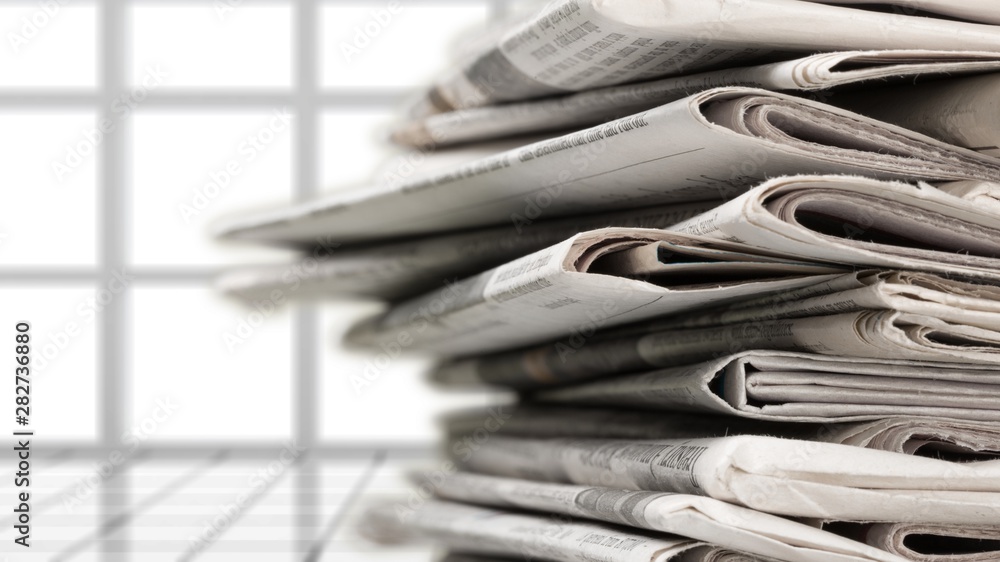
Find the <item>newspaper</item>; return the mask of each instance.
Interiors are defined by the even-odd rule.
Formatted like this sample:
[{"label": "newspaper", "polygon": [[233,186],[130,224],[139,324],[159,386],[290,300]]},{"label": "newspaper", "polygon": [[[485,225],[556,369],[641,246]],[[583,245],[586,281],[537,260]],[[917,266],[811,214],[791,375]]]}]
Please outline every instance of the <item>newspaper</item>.
[{"label": "newspaper", "polygon": [[389,505],[372,509],[366,513],[361,530],[375,541],[389,544],[429,538],[449,549],[466,553],[573,562],[664,562],[678,560],[678,555],[701,544],[691,540],[637,530],[626,530],[613,526],[541,515],[532,515],[432,500],[413,508]]},{"label": "newspaper", "polygon": [[899,127],[888,125],[821,103],[751,88],[723,88],[711,90],[603,125],[502,153],[426,177],[405,179],[372,188],[338,193],[306,204],[235,218],[219,226],[219,233],[227,238],[275,242],[323,239],[333,242],[354,243],[513,223],[519,225],[547,218],[683,202],[728,199],[769,178],[791,173],[857,174],[881,178],[948,182],[972,180],[1000,181],[1000,160],[965,149],[961,149]]},{"label": "newspaper", "polygon": [[1000,517],[1000,462],[988,461],[960,464],[947,461],[841,445],[755,436],[734,436],[710,439],[635,441],[584,439],[528,439],[493,435],[473,452],[454,456],[457,465],[472,472],[539,481],[617,488],[628,490],[669,492],[705,496],[768,513],[825,520],[871,522],[915,522],[949,525],[981,524]]},{"label": "newspaper", "polygon": [[792,290],[827,281],[835,277],[842,269],[750,254],[723,240],[706,245],[697,237],[656,230],[630,229],[604,229],[579,234],[564,242],[450,286],[404,302],[355,326],[347,335],[347,341],[358,346],[388,346],[453,354],[494,351],[567,335],[574,330],[618,325],[777,292]]},{"label": "newspaper", "polygon": [[[401,336],[407,348],[454,354],[483,353],[711,306],[777,291],[789,291],[829,281],[773,280],[781,269],[791,276],[806,265],[778,259],[764,270],[763,259],[739,252],[740,245],[711,248],[696,238],[686,240],[664,232],[612,229],[583,233],[567,241],[460,282],[445,292],[433,292],[406,302],[355,327],[348,340],[361,345],[394,345]],[[1000,262],[995,255],[1000,244],[996,218],[974,205],[931,187],[836,176],[778,178],[708,213],[672,227],[675,231],[714,238],[718,244],[733,242],[786,258],[829,261],[844,264],[931,271],[992,281],[1000,280]],[[999,334],[995,287],[952,284],[944,279],[912,275],[912,286],[899,295],[872,294],[869,302],[858,302],[850,292],[807,303],[791,320],[763,322],[712,330],[690,331],[663,337],[678,350],[670,361],[698,361],[711,354],[769,344],[788,350],[808,350],[829,354],[968,362],[995,360]],[[823,325],[827,320],[849,332],[835,335],[829,342]],[[883,314],[867,313],[868,306],[889,310]],[[939,340],[942,336],[962,340],[961,345]],[[925,295],[940,299],[936,302],[921,303]],[[800,306],[787,298],[789,310]],[[641,275],[652,283],[630,279]],[[815,316],[850,311],[861,313]],[[966,309],[963,302],[980,307]]]},{"label": "newspaper", "polygon": [[451,443],[459,443],[482,427],[494,427],[498,415],[503,422],[496,432],[506,435],[541,438],[556,437],[634,439],[640,440],[721,437],[732,435],[762,435],[846,445],[949,460],[957,462],[1000,460],[1000,428],[997,424],[952,420],[930,417],[898,417],[851,423],[812,422],[784,423],[724,415],[683,413],[676,411],[655,411],[570,407],[552,403],[529,403],[516,406],[454,413],[443,421]]},{"label": "newspaper", "polygon": [[752,247],[789,256],[865,266],[911,269],[997,281],[996,259],[1000,254],[1000,224],[996,215],[969,202],[925,184],[915,185],[862,178],[830,176],[797,176],[771,180],[703,215],[673,226],[671,230],[742,243]]},{"label": "newspaper", "polygon": [[[972,202],[984,209],[993,214],[1000,215],[1000,183],[979,181],[957,181],[937,185],[939,189],[953,195]],[[1000,157],[1000,151],[996,154]]]},{"label": "newspaper", "polygon": [[[787,377],[775,375],[753,375],[747,381],[753,399],[773,399],[766,411],[776,414],[779,409],[789,415],[809,407],[792,405],[797,402],[844,402],[877,400],[876,404],[857,403],[857,408],[889,407],[901,398],[882,395],[880,388],[904,383],[930,389],[917,381],[945,368],[960,372],[995,364],[1000,358],[1000,332],[947,322],[930,317],[883,311],[864,312],[783,320],[760,321],[710,328],[673,330],[618,338],[578,338],[578,347],[567,346],[562,341],[539,348],[447,364],[432,375],[435,380],[451,385],[467,386],[481,380],[490,385],[524,390],[570,384],[617,375],[646,372],[644,381],[657,380],[664,387],[715,377],[714,367],[727,364],[731,354],[765,355],[773,350],[818,354],[814,356],[799,355],[801,363],[787,366]],[[937,398],[978,408],[993,399],[993,385],[986,373],[970,378],[960,376],[954,381],[974,383],[973,387],[956,384],[952,391]],[[909,367],[879,371],[877,364],[904,359]],[[845,357],[856,358],[872,368],[835,363]],[[984,392],[982,401],[965,402],[960,395]],[[742,390],[727,386],[734,408]],[[799,389],[783,388],[794,380],[802,381]],[[650,370],[678,365],[669,372]],[[828,380],[823,379],[831,374],[844,375]],[[861,380],[848,375],[876,377]],[[676,390],[685,395],[687,386]],[[977,415],[994,415],[977,410]]]},{"label": "newspaper", "polygon": [[867,6],[896,6],[904,10],[895,10],[895,13],[902,13],[915,14],[921,12],[930,12],[965,20],[993,24],[1000,24],[1000,12],[991,0],[881,0],[877,1],[869,0],[806,0],[828,4]]},{"label": "newspaper", "polygon": [[854,541],[796,522],[704,497],[678,494],[639,492],[602,487],[574,486],[462,473],[458,473],[442,478],[434,474],[418,475],[414,483],[432,489],[437,496],[446,500],[481,505],[498,509],[527,510],[638,528],[697,540],[736,551],[789,562],[813,562],[870,561],[901,562],[905,559]]},{"label": "newspaper", "polygon": [[937,7],[948,17],[960,12],[964,18],[996,24],[996,8],[985,1],[972,6],[967,2],[897,2],[906,7],[886,13],[793,0],[667,0],[652,2],[641,0],[564,0],[549,3],[535,16],[515,26],[479,56],[441,78],[413,110],[418,115],[546,96],[748,63],[822,51],[912,49],[999,51],[998,31],[994,26],[911,15],[913,6],[932,12]]},{"label": "newspaper", "polygon": [[[932,351],[923,345],[926,334],[902,332],[893,322],[866,324],[839,337],[849,339],[853,334],[857,339],[852,346],[832,348],[827,332],[804,332],[804,326],[823,322],[823,315],[841,316],[869,311],[884,311],[936,319],[948,326],[977,327],[990,332],[1000,332],[1000,294],[996,286],[959,281],[928,273],[889,271],[861,271],[842,275],[804,288],[746,300],[721,308],[709,309],[598,332],[577,329],[567,337],[537,346],[491,355],[455,359],[438,366],[431,378],[447,386],[496,386],[526,391],[604,377],[696,362],[764,344],[794,350],[814,350],[831,355],[838,350],[855,354],[867,352],[867,356],[913,359],[914,349],[933,361],[953,357],[960,361],[972,361],[961,350],[938,343]],[[768,340],[765,328],[779,334],[791,326],[801,327],[791,340]],[[867,342],[880,338],[885,346],[872,351]],[[803,319],[801,324],[782,322],[789,319]],[[924,338],[914,343],[906,343],[912,338]],[[879,335],[878,329],[893,335]]]},{"label": "newspaper", "polygon": [[654,323],[656,329],[709,327],[750,321],[802,317],[867,310],[888,310],[930,316],[954,323],[959,323],[1000,331],[1000,286],[966,282],[937,275],[914,271],[860,271],[845,275],[830,282],[793,292],[745,301],[723,308]]},{"label": "newspaper", "polygon": [[225,293],[252,301],[263,299],[275,301],[274,295],[298,299],[359,296],[390,300],[414,296],[441,286],[445,283],[475,274],[563,241],[579,232],[606,227],[664,228],[700,214],[716,206],[716,202],[701,202],[641,209],[500,227],[387,244],[357,249],[333,247],[328,249],[321,246],[295,263],[269,266],[243,267],[224,273],[215,283]]},{"label": "newspaper", "polygon": [[444,146],[484,141],[518,135],[573,129],[595,125],[653,108],[711,88],[726,86],[744,86],[787,91],[814,91],[875,81],[882,85],[887,81],[912,81],[919,77],[991,72],[1000,71],[1000,52],[903,50],[886,51],[857,51],[822,53],[794,60],[749,67],[739,67],[639,83],[588,90],[570,95],[533,101],[465,109],[430,115],[409,121],[393,130],[391,137],[398,144],[416,147]]},{"label": "newspaper", "polygon": [[945,526],[914,523],[847,524],[841,523],[829,523],[823,526],[832,532],[859,539],[875,547],[898,555],[915,562],[993,562],[1000,559],[1000,526]]},{"label": "newspaper", "polygon": [[981,76],[968,77],[886,88],[871,89],[847,95],[840,95],[833,99],[835,103],[884,121],[891,122],[945,141],[996,156],[1000,156],[1000,116],[996,110],[996,101],[1000,93],[1000,75],[989,74]]}]

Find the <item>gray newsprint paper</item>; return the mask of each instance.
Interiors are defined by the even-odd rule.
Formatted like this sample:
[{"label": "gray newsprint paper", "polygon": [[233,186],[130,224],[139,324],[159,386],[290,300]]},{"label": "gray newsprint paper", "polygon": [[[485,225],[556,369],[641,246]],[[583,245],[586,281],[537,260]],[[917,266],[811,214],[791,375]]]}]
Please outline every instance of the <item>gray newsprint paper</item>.
[{"label": "gray newsprint paper", "polygon": [[563,241],[579,232],[608,227],[664,228],[700,214],[716,206],[717,202],[699,202],[519,224],[392,243],[363,248],[318,247],[297,262],[283,265],[241,267],[225,273],[216,280],[217,286],[225,293],[250,301],[264,299],[275,302],[291,299],[311,299],[361,296],[389,300],[415,296]]},{"label": "gray newsprint paper", "polygon": [[[774,560],[705,545],[692,548],[673,558],[673,562],[774,562]],[[525,562],[524,556],[519,558],[462,554],[453,553],[441,558],[439,562]],[[543,560],[540,558],[533,558],[529,560]],[[544,560],[563,560],[550,558]]]},{"label": "gray newsprint paper", "polygon": [[866,178],[819,176],[795,176],[771,180],[705,214],[673,226],[671,230],[735,242],[782,255],[839,263],[918,270],[997,281],[996,258],[1000,256],[1000,222],[995,214],[968,201],[925,184],[914,185],[896,182],[881,182]]},{"label": "gray newsprint paper", "polygon": [[837,104],[884,121],[894,123],[954,144],[1000,157],[1000,114],[997,110],[996,101],[1000,95],[1000,75],[994,73],[981,76],[936,81],[885,88],[868,89],[863,92],[839,95],[834,99]]},{"label": "gray newsprint paper", "polygon": [[588,324],[596,317],[606,318],[608,325],[623,324],[772,293],[797,289],[833,279],[842,269],[744,253],[724,240],[704,246],[699,238],[660,230],[626,229],[606,229],[580,234],[562,243],[524,257],[451,286],[399,304],[353,327],[346,341],[359,346],[398,346],[406,350],[430,350],[446,353],[484,352],[514,347],[565,335],[575,327]]},{"label": "gray newsprint paper", "polygon": [[847,537],[854,537],[868,544],[915,562],[994,562],[1000,558],[1000,526],[992,525],[947,526],[910,523],[848,524],[839,522],[826,523],[823,528]]},{"label": "gray newsprint paper", "polygon": [[545,438],[595,438],[644,440],[705,438],[735,435],[763,435],[855,446],[885,451],[965,462],[973,460],[1000,460],[1000,426],[994,423],[949,420],[935,417],[896,417],[851,423],[811,422],[784,423],[726,415],[655,410],[577,407],[551,403],[527,403],[522,405],[461,412],[450,415],[443,422],[451,443],[459,444],[482,428],[499,426],[495,432],[506,435]]},{"label": "gray newsprint paper", "polygon": [[893,13],[914,14],[922,12],[929,12],[969,21],[994,24],[1000,24],[1000,11],[991,0],[880,0],[876,2],[871,0],[808,0],[826,4],[864,6],[880,5],[898,7]]},{"label": "gray newsprint paper", "polygon": [[[965,282],[929,273],[893,271],[859,271],[804,288],[747,300],[731,305],[599,332],[607,323],[598,321],[575,328],[572,334],[559,340],[519,350],[453,360],[439,365],[431,377],[446,386],[492,386],[529,390],[569,384],[603,377],[716,360],[742,350],[773,349],[812,351],[825,356],[812,366],[833,373],[849,374],[838,367],[837,353],[869,358],[868,365],[880,359],[918,359],[955,362],[989,362],[995,360],[997,335],[1000,330],[1000,289],[993,285]],[[847,331],[841,335],[830,331],[835,325]],[[713,362],[702,366],[710,370]]]},{"label": "gray newsprint paper", "polygon": [[415,483],[432,489],[437,496],[446,500],[503,509],[523,510],[596,521],[690,538],[733,550],[789,562],[903,561],[900,557],[807,525],[701,496],[623,490],[601,487],[575,486],[463,473],[458,473],[443,477],[429,473],[416,476]]},{"label": "gray newsprint paper", "polygon": [[[650,231],[603,230],[590,232],[461,282],[447,302],[439,291],[406,302],[358,326],[349,337],[361,345],[395,345],[402,334],[409,348],[456,355],[488,352],[570,335],[599,325],[604,328],[721,304],[728,297],[752,298],[745,281],[727,285],[720,277],[706,278],[710,264],[686,249],[679,239],[658,238]],[[1000,224],[991,212],[929,185],[916,185],[842,176],[799,176],[774,179],[711,211],[674,226],[669,230],[752,248],[751,252],[795,260],[924,271],[996,282],[1000,279]],[[701,360],[708,354],[747,349],[773,342],[778,349],[861,356],[962,362],[995,360],[1000,327],[995,287],[953,284],[944,278],[914,274],[895,284],[912,284],[902,295],[882,297],[869,287],[870,301],[861,303],[842,291],[822,301],[809,301],[788,320],[769,321],[752,315],[748,326],[685,331],[670,341],[680,347],[672,365]],[[758,266],[740,265],[756,281],[765,276]],[[714,264],[737,280],[735,265]],[[687,271],[679,286],[665,276]],[[845,333],[827,331],[826,321],[846,329]],[[922,303],[922,295],[936,295],[937,301]],[[728,262],[755,260],[736,254]],[[798,303],[786,296],[787,308],[795,309]],[[679,291],[668,297],[663,288]],[[956,345],[944,338],[958,338]]]},{"label": "gray newsprint paper", "polygon": [[375,541],[387,544],[431,540],[449,549],[468,553],[571,562],[665,562],[678,560],[677,555],[703,543],[678,537],[639,530],[627,530],[610,525],[491,509],[430,499],[413,509],[399,505],[387,505],[369,510],[363,519],[361,531]]},{"label": "gray newsprint paper", "polygon": [[707,439],[665,440],[646,441],[597,439],[531,439],[493,435],[473,452],[454,456],[457,465],[473,472],[529,480],[617,488],[626,490],[667,492],[705,496],[768,513],[826,520],[869,522],[916,522],[949,525],[983,524],[1000,516],[1000,463],[993,461],[961,463],[844,445],[756,436],[735,436]]},{"label": "gray newsprint paper", "polygon": [[[911,49],[999,51],[1000,45],[997,28],[987,23],[997,23],[996,7],[983,0],[976,5],[945,0],[881,2],[900,6],[888,13],[795,0],[562,0],[548,3],[537,14],[514,26],[465,64],[442,77],[413,110],[418,115],[546,96],[768,60],[793,58],[793,53],[806,54],[825,51]],[[979,22],[973,23],[933,17],[935,13]]]},{"label": "gray newsprint paper", "polygon": [[1000,181],[1000,160],[818,102],[751,88],[721,88],[704,92],[620,120],[484,158],[437,173],[331,195],[309,203],[231,219],[218,226],[218,233],[227,238],[268,242],[309,244],[319,238],[341,244],[403,238],[462,229],[531,222],[540,219],[683,202],[728,199],[772,177],[796,173],[853,174],[884,179],[937,181]]},{"label": "gray newsprint paper", "polygon": [[894,416],[933,416],[952,419],[1000,422],[1000,381],[994,365],[951,365],[894,361],[876,358],[867,361],[850,357],[824,357],[766,351],[743,353],[685,367],[677,367],[636,375],[609,378],[605,380],[539,393],[536,399],[561,403],[711,412],[780,421],[846,421]]},{"label": "gray newsprint paper", "polygon": [[[595,125],[669,103],[707,89],[728,86],[743,86],[786,91],[814,91],[867,82],[874,86],[929,77],[951,76],[1000,71],[1000,52],[893,50],[889,51],[857,51],[822,53],[794,60],[749,67],[740,67],[638,83],[594,89],[559,97],[493,106],[471,108],[430,115],[409,121],[395,128],[391,137],[399,144],[415,147],[443,146],[485,141],[512,136],[573,129]],[[882,120],[902,125],[899,119],[872,113]],[[816,95],[818,99],[839,100],[824,93]],[[953,139],[943,139],[968,148],[979,146],[964,144]],[[989,121],[974,122],[976,131],[986,131],[980,124]],[[917,129],[921,132],[940,138],[934,131]],[[928,103],[924,107],[938,108],[932,114],[938,115],[939,106]],[[863,105],[852,109],[866,114]],[[870,89],[860,96],[863,103]],[[992,114],[983,117],[995,119]]]}]

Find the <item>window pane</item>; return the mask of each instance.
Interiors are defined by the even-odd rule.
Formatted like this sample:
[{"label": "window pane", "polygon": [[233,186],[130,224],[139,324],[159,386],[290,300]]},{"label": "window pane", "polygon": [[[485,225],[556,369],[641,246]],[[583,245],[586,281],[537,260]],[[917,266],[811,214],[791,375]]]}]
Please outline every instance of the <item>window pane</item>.
[{"label": "window pane", "polygon": [[154,287],[136,287],[134,294],[134,347],[132,351],[134,385],[133,424],[151,441],[251,441],[259,443],[289,439],[291,428],[291,392],[292,336],[290,316],[286,310],[259,311],[222,299],[210,288]]},{"label": "window pane", "polygon": [[392,110],[339,109],[323,113],[321,124],[322,129],[321,180],[322,190],[328,190],[357,185],[369,185],[381,176],[376,171],[399,151],[388,145],[385,139],[386,129],[396,115]]},{"label": "window pane", "polygon": [[21,265],[94,265],[96,253],[96,154],[104,134],[97,130],[97,123],[93,113],[45,113],[20,111],[0,113],[0,152],[4,157],[2,166],[6,185],[0,192],[0,207],[7,211],[0,215],[0,266]]},{"label": "window pane", "polygon": [[395,1],[386,3],[336,3],[323,6],[321,15],[322,61],[322,82],[325,87],[413,87],[426,84],[438,72],[448,67],[455,53],[455,37],[458,29],[484,27],[490,12],[487,1],[440,4],[413,4]]},{"label": "window pane", "polygon": [[286,5],[249,5],[218,1],[179,6],[175,5],[139,5],[132,7],[133,36],[132,69],[132,82],[138,84],[151,68],[162,68],[167,76],[164,87],[289,87],[292,79],[291,7]]},{"label": "window pane", "polygon": [[92,87],[96,84],[97,54],[97,10],[93,4],[58,2],[18,2],[0,7],[0,20],[4,34],[5,47],[0,49],[0,88],[21,87]]},{"label": "window pane", "polygon": [[286,257],[286,253],[249,245],[216,243],[212,240],[211,227],[221,216],[267,205],[287,205],[291,196],[291,153],[294,117],[280,108],[270,112],[240,113],[169,113],[143,112],[134,116],[133,215],[133,263],[147,265],[202,265],[269,261]]}]

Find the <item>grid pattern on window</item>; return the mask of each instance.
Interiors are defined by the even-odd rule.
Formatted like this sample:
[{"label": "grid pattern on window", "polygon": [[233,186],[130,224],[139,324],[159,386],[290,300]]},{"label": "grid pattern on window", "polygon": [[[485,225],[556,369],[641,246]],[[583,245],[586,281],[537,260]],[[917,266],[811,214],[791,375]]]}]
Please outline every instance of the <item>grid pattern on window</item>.
[{"label": "grid pattern on window", "polygon": [[[0,4],[0,24],[9,42],[1,56],[0,126],[11,133],[0,139],[8,185],[0,194],[0,286],[3,319],[30,318],[39,346],[33,360],[46,364],[37,377],[35,429],[44,445],[36,454],[31,555],[12,550],[12,519],[0,531],[3,548],[18,560],[430,560],[428,551],[366,552],[348,524],[361,503],[405,490],[397,466],[432,458],[428,419],[396,418],[407,406],[432,398],[399,371],[358,400],[348,393],[344,375],[365,362],[329,348],[330,334],[371,309],[364,306],[295,306],[272,314],[258,327],[254,309],[220,301],[211,286],[226,265],[287,259],[285,252],[221,246],[206,241],[211,218],[243,207],[308,199],[334,183],[361,182],[388,153],[373,157],[375,128],[445,63],[458,27],[484,25],[527,3],[510,0],[181,0],[53,0]],[[3,502],[15,493],[5,482]]]}]

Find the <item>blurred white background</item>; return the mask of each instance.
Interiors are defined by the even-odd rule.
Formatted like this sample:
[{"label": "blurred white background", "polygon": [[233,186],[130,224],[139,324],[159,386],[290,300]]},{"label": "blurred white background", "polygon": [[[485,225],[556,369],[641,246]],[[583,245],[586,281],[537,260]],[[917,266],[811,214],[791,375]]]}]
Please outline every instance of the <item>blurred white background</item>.
[{"label": "blurred white background", "polygon": [[[16,321],[33,323],[32,425],[36,450],[33,555],[13,549],[10,522],[0,527],[0,552],[16,560],[430,560],[419,548],[378,555],[357,541],[349,520],[363,503],[406,492],[399,472],[415,461],[433,462],[436,414],[458,406],[485,403],[485,397],[446,397],[428,389],[419,376],[423,361],[402,358],[360,391],[351,381],[371,358],[339,349],[335,343],[352,322],[379,309],[372,303],[328,303],[291,306],[266,315],[217,295],[211,283],[219,272],[235,264],[283,262],[295,255],[285,250],[217,244],[209,236],[212,221],[228,213],[306,199],[326,191],[370,181],[400,153],[383,143],[385,129],[415,91],[462,54],[460,35],[475,36],[522,4],[503,0],[422,1],[244,0],[47,0],[0,3],[0,175],[0,337],[12,341]],[[254,474],[271,465],[290,441],[312,452],[280,474],[226,525],[215,530],[211,544],[191,555],[190,546],[243,490],[255,491]],[[13,384],[4,384],[0,396],[10,414],[13,429]],[[0,507],[14,501],[7,478],[0,489]],[[101,472],[116,451],[128,462]],[[0,346],[0,356],[14,354],[12,344]]]}]

